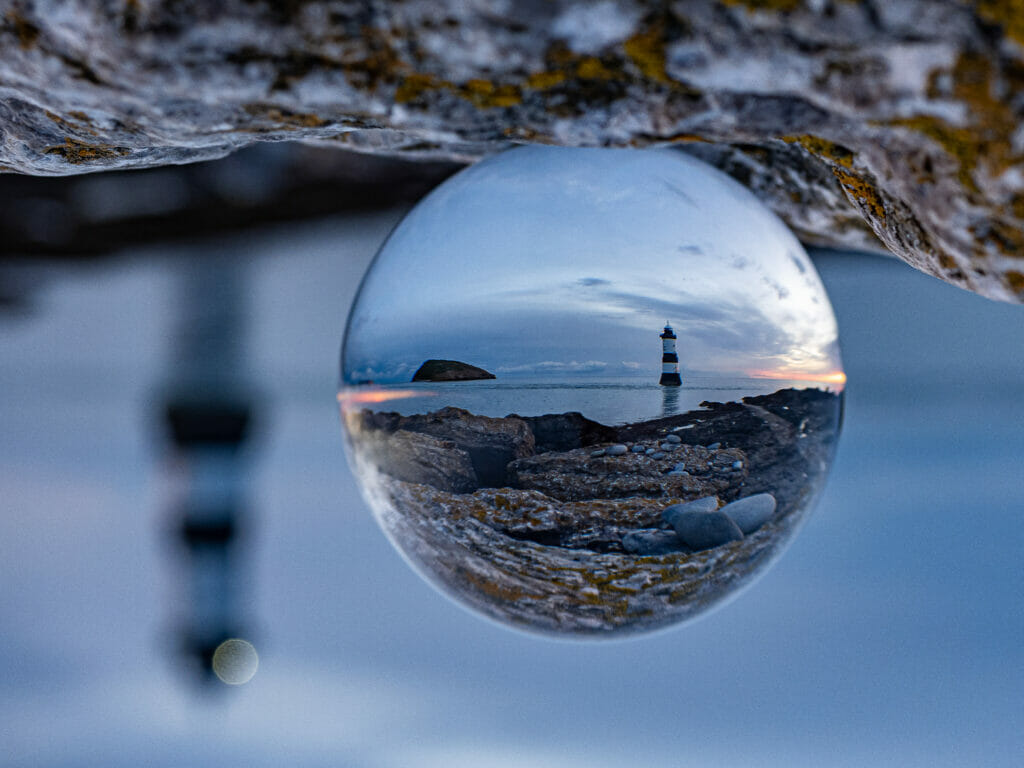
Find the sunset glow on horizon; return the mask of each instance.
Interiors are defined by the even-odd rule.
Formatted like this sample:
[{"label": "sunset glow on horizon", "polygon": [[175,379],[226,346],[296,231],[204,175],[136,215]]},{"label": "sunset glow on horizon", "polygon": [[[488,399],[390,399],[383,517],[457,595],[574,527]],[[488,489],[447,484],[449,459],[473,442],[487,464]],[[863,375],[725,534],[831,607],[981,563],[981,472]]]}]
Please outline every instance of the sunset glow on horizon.
[{"label": "sunset glow on horizon", "polygon": [[344,391],[338,393],[337,399],[342,409],[368,403],[378,403],[415,397],[426,397],[436,395],[436,392],[407,389],[401,390],[374,389],[367,391]]},{"label": "sunset glow on horizon", "polygon": [[751,370],[748,375],[754,378],[786,380],[803,381],[829,384],[833,384],[841,387],[845,386],[847,379],[846,374],[841,371],[836,371],[820,373],[780,370]]}]

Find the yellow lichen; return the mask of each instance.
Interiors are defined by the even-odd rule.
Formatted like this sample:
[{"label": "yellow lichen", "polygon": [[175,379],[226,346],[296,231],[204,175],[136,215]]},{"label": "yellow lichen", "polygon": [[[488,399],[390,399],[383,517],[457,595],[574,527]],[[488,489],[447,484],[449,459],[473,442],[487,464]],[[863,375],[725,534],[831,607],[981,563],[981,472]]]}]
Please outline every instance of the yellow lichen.
[{"label": "yellow lichen", "polygon": [[[959,163],[958,179],[962,186],[975,194],[980,190],[973,174],[981,166],[991,174],[998,175],[1024,159],[1013,151],[1012,137],[1018,127],[1018,121],[1010,104],[995,94],[997,71],[990,58],[983,53],[965,52],[959,56],[952,70],[948,72],[951,83],[951,91],[948,95],[966,106],[967,121],[965,125],[954,125],[941,118],[931,115],[918,115],[890,121],[886,124],[904,127],[930,137]],[[938,86],[943,70],[932,74],[929,95],[931,99],[940,99],[945,95]]]},{"label": "yellow lichen", "polygon": [[526,87],[536,90],[546,90],[555,86],[563,82],[566,77],[565,73],[561,71],[545,71],[530,74],[526,81]]},{"label": "yellow lichen", "polygon": [[627,56],[646,78],[664,83],[669,81],[666,71],[665,42],[665,33],[664,22],[659,20],[646,29],[634,35],[625,41],[623,48]]},{"label": "yellow lichen", "polygon": [[1024,273],[1013,270],[1009,270],[1004,273],[1007,285],[1013,292],[1021,296],[1024,296]]},{"label": "yellow lichen", "polygon": [[89,144],[66,136],[63,145],[54,145],[47,147],[43,150],[44,154],[61,156],[67,163],[78,164],[127,155],[131,151],[127,148],[114,146]]},{"label": "yellow lichen", "polygon": [[984,20],[1002,25],[1007,36],[1019,43],[1024,44],[1024,0],[978,0],[976,7],[978,15]]},{"label": "yellow lichen", "polygon": [[597,80],[605,80],[616,79],[619,75],[613,70],[605,66],[597,57],[589,56],[580,60],[577,66],[576,71],[577,76],[584,79]]},{"label": "yellow lichen", "polygon": [[413,73],[406,76],[396,90],[394,99],[398,103],[406,103],[416,100],[424,93],[442,88],[449,84],[428,74]]},{"label": "yellow lichen", "polygon": [[847,169],[852,169],[854,153],[846,147],[823,138],[808,134],[796,135],[783,136],[782,140],[788,143],[798,143],[815,156],[826,159]]},{"label": "yellow lichen", "polygon": [[488,80],[480,79],[470,79],[462,87],[458,94],[480,108],[505,107],[513,106],[521,103],[521,93],[518,87],[514,85],[496,85]]},{"label": "yellow lichen", "polygon": [[844,189],[850,199],[871,214],[876,222],[884,226],[886,219],[886,213],[884,205],[878,192],[872,185],[859,176],[846,169],[838,167],[832,167],[832,172]]},{"label": "yellow lichen", "polygon": [[254,117],[260,118],[276,124],[280,127],[284,127],[288,129],[295,129],[305,127],[311,128],[320,127],[329,124],[329,122],[312,113],[296,113],[275,106],[263,104],[249,104],[245,106],[246,112]]},{"label": "yellow lichen", "polygon": [[517,587],[506,586],[489,580],[467,569],[460,569],[460,577],[466,582],[488,597],[504,602],[513,602],[526,597],[534,597],[538,599],[543,596],[536,595],[532,596],[527,594],[521,589]]},{"label": "yellow lichen", "polygon": [[416,101],[425,94],[434,91],[447,91],[452,92],[481,108],[508,107],[521,103],[522,97],[520,86],[513,84],[497,85],[490,81],[478,78],[471,79],[458,86],[448,81],[440,79],[428,74],[412,73],[405,77],[396,89],[395,98],[396,103],[408,103]]}]

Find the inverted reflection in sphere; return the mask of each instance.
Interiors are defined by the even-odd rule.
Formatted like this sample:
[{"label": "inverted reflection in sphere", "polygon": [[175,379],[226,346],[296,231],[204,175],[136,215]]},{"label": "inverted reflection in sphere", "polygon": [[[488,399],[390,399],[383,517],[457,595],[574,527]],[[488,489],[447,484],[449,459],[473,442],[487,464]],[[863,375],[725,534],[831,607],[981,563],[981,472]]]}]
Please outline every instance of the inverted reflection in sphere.
[{"label": "inverted reflection in sphere", "polygon": [[350,316],[343,348],[341,402],[351,462],[367,499],[391,541],[426,579],[462,604],[516,628],[559,635],[612,636],[648,631],[691,618],[733,594],[767,566],[789,541],[820,492],[838,436],[843,381],[834,316],[816,272],[794,236],[745,189],[712,168],[677,152],[522,147],[479,163],[442,184],[406,217],[386,242],[363,282]]}]

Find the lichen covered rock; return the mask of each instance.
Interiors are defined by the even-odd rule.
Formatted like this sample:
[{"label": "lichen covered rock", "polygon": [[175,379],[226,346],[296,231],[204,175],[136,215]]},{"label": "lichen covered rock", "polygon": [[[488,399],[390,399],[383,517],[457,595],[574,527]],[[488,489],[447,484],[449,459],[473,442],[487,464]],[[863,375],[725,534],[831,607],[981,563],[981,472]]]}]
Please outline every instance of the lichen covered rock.
[{"label": "lichen covered rock", "polygon": [[180,163],[217,157],[255,141],[319,141],[361,151],[471,160],[521,141],[594,146],[680,146],[727,171],[756,192],[808,243],[891,251],[919,269],[987,296],[1012,301],[1024,300],[1024,96],[1024,27],[1015,1],[895,0],[891,2],[708,0],[669,3],[571,0],[525,4],[454,0],[365,3],[224,1],[216,4],[36,0],[9,4],[0,22],[0,170],[43,175]]}]

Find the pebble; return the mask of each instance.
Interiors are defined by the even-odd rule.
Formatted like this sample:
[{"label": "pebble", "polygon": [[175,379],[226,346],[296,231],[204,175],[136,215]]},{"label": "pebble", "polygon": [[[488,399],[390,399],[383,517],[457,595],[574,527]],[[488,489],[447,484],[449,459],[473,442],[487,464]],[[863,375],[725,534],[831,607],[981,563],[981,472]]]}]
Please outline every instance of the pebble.
[{"label": "pebble", "polygon": [[717,496],[707,496],[688,502],[672,505],[663,510],[662,517],[665,522],[672,525],[672,519],[676,515],[683,512],[698,513],[707,513],[717,511],[719,503]]},{"label": "pebble", "polygon": [[646,450],[643,445],[637,444],[632,447],[631,450],[634,453],[644,453]]},{"label": "pebble", "polygon": [[741,531],[745,534],[753,533],[772,518],[775,512],[777,504],[773,495],[769,493],[760,493],[737,500],[722,507],[721,512],[729,516]]},{"label": "pebble", "polygon": [[721,444],[720,442],[715,442],[707,446],[708,450],[713,450],[711,451],[717,450],[720,448]]},{"label": "pebble", "polygon": [[591,452],[590,455],[591,458],[595,458],[599,457],[604,456],[606,452],[605,449],[598,449]]},{"label": "pebble", "polygon": [[687,469],[686,464],[682,462],[674,464],[673,471],[680,472],[685,472]]},{"label": "pebble", "polygon": [[664,459],[666,456],[665,452],[657,451],[650,454],[653,459],[658,460]]},{"label": "pebble", "polygon": [[678,435],[673,433],[674,434],[669,434],[665,437],[665,441],[669,443],[673,443],[677,444],[681,443],[681,439]]},{"label": "pebble", "polygon": [[680,540],[688,547],[694,550],[705,550],[743,539],[743,532],[729,516],[720,511],[707,512],[697,511],[680,511],[672,516],[672,525]]},{"label": "pebble", "polygon": [[626,446],[621,444],[615,444],[606,449],[605,453],[609,456],[620,456],[625,454],[629,451]]},{"label": "pebble", "polygon": [[741,460],[737,460],[732,463],[731,467],[735,470],[739,470],[743,468],[743,463]]},{"label": "pebble", "polygon": [[683,544],[675,532],[657,529],[646,529],[629,532],[622,537],[622,545],[626,552],[638,555],[659,555],[684,550]]},{"label": "pebble", "polygon": [[665,442],[661,444],[658,447],[664,451],[670,451],[674,450],[679,446],[669,442]]},{"label": "pebble", "polygon": [[656,452],[655,448],[650,448],[645,451],[645,455],[649,456],[653,456]]}]

